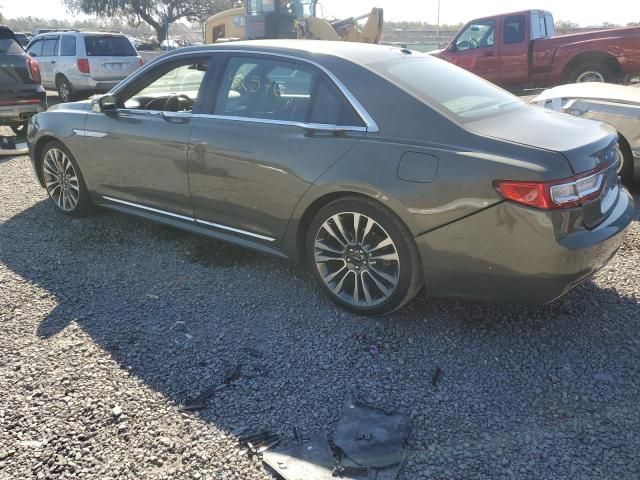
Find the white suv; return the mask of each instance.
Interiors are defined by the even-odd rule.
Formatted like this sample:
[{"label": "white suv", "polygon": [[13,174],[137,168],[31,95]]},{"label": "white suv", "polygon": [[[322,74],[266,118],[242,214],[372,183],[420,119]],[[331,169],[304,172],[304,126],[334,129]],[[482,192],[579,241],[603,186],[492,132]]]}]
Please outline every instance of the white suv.
[{"label": "white suv", "polygon": [[81,96],[87,96],[96,92],[106,92],[142,65],[143,61],[129,39],[123,34],[104,32],[59,31],[61,32],[48,32],[37,36],[29,44],[27,48],[28,53],[37,60],[40,66],[43,86],[48,89],[57,89],[61,102],[71,101]]}]

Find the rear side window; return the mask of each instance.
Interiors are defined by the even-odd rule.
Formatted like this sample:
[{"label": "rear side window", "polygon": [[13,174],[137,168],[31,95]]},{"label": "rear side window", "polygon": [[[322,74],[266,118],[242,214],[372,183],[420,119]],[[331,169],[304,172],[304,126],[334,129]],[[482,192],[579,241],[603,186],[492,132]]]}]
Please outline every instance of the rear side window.
[{"label": "rear side window", "polygon": [[510,16],[505,18],[504,23],[504,44],[515,44],[523,42],[525,38],[525,21],[524,16],[520,15],[516,16]]},{"label": "rear side window", "polygon": [[49,56],[54,56],[57,54],[58,36],[53,38],[45,38],[43,43],[42,56],[48,57]]},{"label": "rear side window", "polygon": [[29,45],[28,50],[27,50],[30,55],[34,57],[42,56],[43,42],[41,39],[40,40],[36,40]]},{"label": "rear side window", "polygon": [[137,52],[129,40],[123,36],[108,36],[104,35],[100,36],[94,35],[96,36],[84,36],[85,49],[87,56],[137,56]]},{"label": "rear side window", "polygon": [[364,126],[362,121],[351,105],[337,89],[334,85],[324,78],[320,78],[313,95],[313,103],[309,123],[334,125],[339,126]]},{"label": "rear side window", "polygon": [[61,56],[76,56],[76,38],[71,35],[63,35],[61,38]]}]

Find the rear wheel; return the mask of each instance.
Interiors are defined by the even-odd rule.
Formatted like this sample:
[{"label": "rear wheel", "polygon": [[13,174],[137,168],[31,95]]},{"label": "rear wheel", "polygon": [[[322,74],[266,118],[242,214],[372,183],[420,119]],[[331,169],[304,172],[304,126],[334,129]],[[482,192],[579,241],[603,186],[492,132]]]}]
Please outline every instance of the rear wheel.
[{"label": "rear wheel", "polygon": [[22,135],[26,134],[27,129],[28,121],[24,121],[16,124],[11,125],[10,127],[15,134],[19,136]]},{"label": "rear wheel", "polygon": [[63,76],[59,76],[56,82],[57,89],[60,102],[64,103],[73,101],[75,97],[75,93],[71,84],[67,78]]},{"label": "rear wheel", "polygon": [[619,144],[622,156],[622,161],[619,173],[621,179],[623,184],[627,186],[631,186],[633,182],[634,174],[634,160],[631,148],[629,144],[625,138],[619,135]]},{"label": "rear wheel", "polygon": [[368,199],[352,197],[348,197],[330,202],[316,214],[308,230],[306,246],[307,259],[317,281],[330,298],[343,307],[356,313],[370,315],[386,315],[403,306],[413,298],[423,285],[422,268],[418,251],[410,231],[391,211]]},{"label": "rear wheel", "polygon": [[75,160],[67,148],[58,142],[54,141],[47,144],[43,150],[40,164],[43,182],[50,198],[58,210],[65,214],[72,216],[81,216],[87,213],[92,205],[83,177]]},{"label": "rear wheel", "polygon": [[603,63],[585,63],[574,68],[569,75],[569,83],[576,83],[597,82],[602,83],[606,82],[608,83],[615,82],[616,80],[615,72],[607,65]]}]

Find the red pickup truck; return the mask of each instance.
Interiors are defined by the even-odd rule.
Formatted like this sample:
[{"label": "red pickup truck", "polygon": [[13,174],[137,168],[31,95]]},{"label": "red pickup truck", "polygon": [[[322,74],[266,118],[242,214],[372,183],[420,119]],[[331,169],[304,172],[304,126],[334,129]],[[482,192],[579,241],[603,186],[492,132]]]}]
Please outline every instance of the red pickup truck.
[{"label": "red pickup truck", "polygon": [[559,84],[590,81],[615,82],[640,73],[640,27],[620,28],[559,36],[555,36],[553,16],[550,12],[539,10],[529,10],[476,19],[465,25],[448,47],[433,54],[470,71],[492,82],[505,87],[545,87]]}]

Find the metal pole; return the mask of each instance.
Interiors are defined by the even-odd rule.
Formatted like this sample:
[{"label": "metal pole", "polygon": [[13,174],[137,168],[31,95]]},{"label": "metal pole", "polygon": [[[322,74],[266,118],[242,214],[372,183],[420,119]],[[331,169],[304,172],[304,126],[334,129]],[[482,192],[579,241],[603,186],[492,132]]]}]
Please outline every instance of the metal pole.
[{"label": "metal pole", "polygon": [[440,14],[441,0],[438,0],[437,15],[437,37],[438,49],[440,46],[440,36],[441,32],[440,27]]}]

